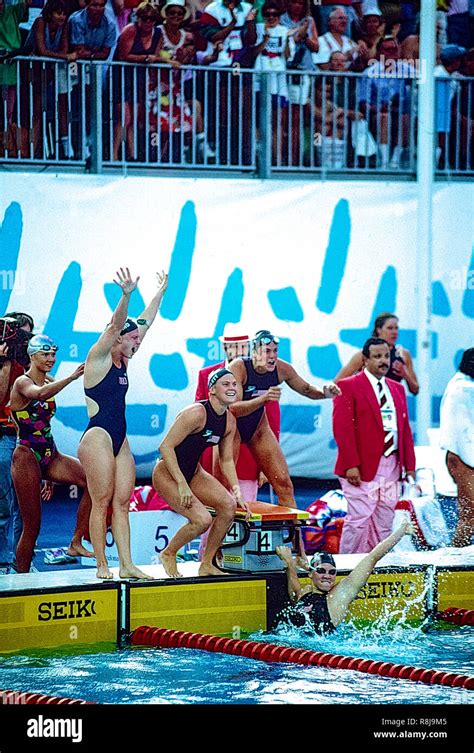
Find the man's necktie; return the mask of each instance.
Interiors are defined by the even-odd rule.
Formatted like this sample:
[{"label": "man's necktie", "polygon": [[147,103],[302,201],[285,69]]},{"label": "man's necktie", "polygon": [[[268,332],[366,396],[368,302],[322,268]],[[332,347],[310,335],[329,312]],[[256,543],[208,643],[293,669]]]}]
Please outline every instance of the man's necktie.
[{"label": "man's necktie", "polygon": [[[385,431],[384,442],[383,455],[387,457],[394,451],[394,435],[393,431]],[[379,399],[379,403],[381,411],[387,403],[387,397],[385,392],[381,381],[378,381],[377,384]]]}]

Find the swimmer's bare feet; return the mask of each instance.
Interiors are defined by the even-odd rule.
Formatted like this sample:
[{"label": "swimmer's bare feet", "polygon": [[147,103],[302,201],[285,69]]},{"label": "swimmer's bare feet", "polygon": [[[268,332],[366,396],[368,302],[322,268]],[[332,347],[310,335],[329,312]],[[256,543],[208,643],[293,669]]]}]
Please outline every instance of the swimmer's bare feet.
[{"label": "swimmer's bare feet", "polygon": [[219,576],[226,575],[228,574],[223,572],[223,571],[211,564],[202,562],[199,568],[198,575],[201,576]]},{"label": "swimmer's bare feet", "polygon": [[171,554],[166,552],[164,549],[160,554],[160,560],[163,566],[168,577],[173,578],[183,578],[182,574],[178,571],[177,566],[176,559],[176,555]]},{"label": "swimmer's bare feet", "polygon": [[108,567],[108,566],[109,565],[106,564],[102,565],[98,565],[97,570],[97,575],[96,573],[97,578],[102,579],[113,579],[113,574]]},{"label": "swimmer's bare feet", "polygon": [[145,573],[132,564],[130,566],[124,567],[119,570],[119,577],[123,579],[133,578],[143,580],[154,580],[154,577]]},{"label": "swimmer's bare feet", "polygon": [[92,558],[94,557],[94,553],[85,548],[80,542],[71,541],[71,543],[66,551],[69,556],[76,557],[80,556],[81,557],[87,557]]}]

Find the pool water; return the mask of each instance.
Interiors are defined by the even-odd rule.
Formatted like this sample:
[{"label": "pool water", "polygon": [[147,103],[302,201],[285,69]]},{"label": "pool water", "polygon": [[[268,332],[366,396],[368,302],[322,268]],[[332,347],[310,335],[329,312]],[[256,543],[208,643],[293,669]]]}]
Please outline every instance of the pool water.
[{"label": "pool water", "polygon": [[[149,704],[265,704],[269,703],[360,704],[474,704],[474,691],[393,679],[351,671],[286,664],[271,664],[246,658],[186,649],[127,648],[110,653],[80,654],[17,655],[0,658],[1,686],[8,689],[84,699],[98,703]],[[344,624],[334,635],[322,637],[283,626],[271,634],[254,633],[251,639],[366,658],[389,661],[473,675],[474,627],[440,630],[430,630],[400,626],[387,633],[376,629],[359,630]]]}]

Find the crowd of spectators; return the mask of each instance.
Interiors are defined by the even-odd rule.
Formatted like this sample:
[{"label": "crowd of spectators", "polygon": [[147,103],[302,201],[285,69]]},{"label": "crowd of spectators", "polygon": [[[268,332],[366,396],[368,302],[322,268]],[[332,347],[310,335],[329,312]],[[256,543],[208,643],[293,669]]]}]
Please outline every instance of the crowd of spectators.
[{"label": "crowd of spectators", "polygon": [[[213,0],[46,0],[0,0],[0,82],[2,93],[2,113],[0,123],[0,156],[66,159],[90,156],[91,62],[100,61],[104,156],[112,161],[173,161],[193,163],[250,164],[252,150],[262,128],[258,118],[262,78],[246,71],[268,72],[273,164],[295,166],[314,164],[334,168],[365,166],[397,170],[415,157],[417,79],[422,81],[423,65],[419,58],[419,0],[264,0]],[[474,133],[474,0],[437,0],[436,100],[437,166],[473,170]]]}]

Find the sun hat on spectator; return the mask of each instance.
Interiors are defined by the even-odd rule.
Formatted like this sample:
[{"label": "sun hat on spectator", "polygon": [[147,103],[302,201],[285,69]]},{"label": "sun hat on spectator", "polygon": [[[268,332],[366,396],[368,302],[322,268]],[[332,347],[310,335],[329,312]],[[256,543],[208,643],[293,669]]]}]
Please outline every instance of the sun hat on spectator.
[{"label": "sun hat on spectator", "polygon": [[182,8],[185,12],[184,21],[188,19],[190,15],[190,12],[186,5],[185,0],[167,0],[166,4],[162,7],[161,12],[162,17],[165,18],[167,17],[167,8],[174,6],[178,6]]},{"label": "sun hat on spectator", "polygon": [[218,338],[220,342],[224,344],[231,343],[246,342],[250,340],[249,334],[245,334],[246,332],[246,328],[240,324],[236,324],[228,322],[224,327],[223,334]]}]

